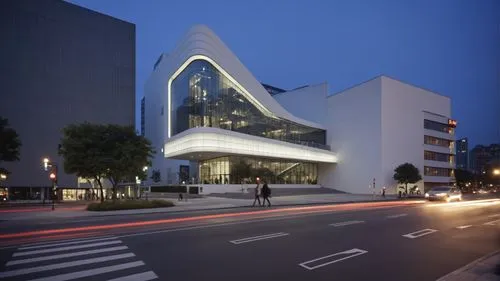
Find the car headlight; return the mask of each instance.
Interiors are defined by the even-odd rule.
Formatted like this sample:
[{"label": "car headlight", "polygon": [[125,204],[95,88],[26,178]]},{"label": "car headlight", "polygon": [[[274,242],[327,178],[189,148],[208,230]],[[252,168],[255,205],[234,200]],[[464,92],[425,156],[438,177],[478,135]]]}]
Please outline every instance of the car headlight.
[{"label": "car headlight", "polygon": [[425,193],[425,198],[428,198],[429,196],[429,194],[427,193]]},{"label": "car headlight", "polygon": [[436,196],[445,196],[448,194],[446,193],[440,193],[436,194]]}]

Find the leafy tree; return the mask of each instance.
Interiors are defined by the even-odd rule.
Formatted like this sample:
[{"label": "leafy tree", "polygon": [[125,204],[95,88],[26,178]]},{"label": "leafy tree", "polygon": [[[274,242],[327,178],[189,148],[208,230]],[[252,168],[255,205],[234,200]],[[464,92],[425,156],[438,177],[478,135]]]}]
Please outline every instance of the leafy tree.
[{"label": "leafy tree", "polygon": [[153,182],[157,183],[161,181],[161,175],[160,170],[152,170],[152,173],[151,178],[153,181]]},{"label": "leafy tree", "polygon": [[73,124],[66,126],[63,130],[63,136],[59,153],[64,158],[64,171],[69,174],[75,174],[79,177],[92,179],[99,185],[101,201],[104,201],[103,185],[102,182],[106,174],[106,158],[104,147],[106,126],[87,123],[81,124]]},{"label": "leafy tree", "polygon": [[415,183],[421,180],[422,178],[420,174],[419,169],[412,164],[410,163],[405,163],[396,167],[394,176],[392,177],[400,184],[404,184],[405,186],[405,191],[407,195],[408,193],[408,184],[411,183]]},{"label": "leafy tree", "polygon": [[153,155],[154,151],[152,147],[151,142],[144,137],[136,134],[135,130],[133,126],[111,125],[105,125],[105,131],[103,147],[104,151],[104,163],[106,168],[105,177],[111,182],[113,190],[113,199],[116,199],[118,184],[122,182],[129,182],[134,181],[136,176],[142,178],[146,178],[146,172],[142,169],[151,164],[150,159]]},{"label": "leafy tree", "polygon": [[80,177],[91,178],[97,182],[100,188],[101,198],[102,202],[104,199],[102,180],[107,179],[111,182],[113,191],[113,198],[116,199],[117,189],[119,183],[126,181],[135,181],[136,176],[143,178],[146,176],[143,167],[149,165],[153,152],[151,144],[147,139],[142,136],[138,136],[132,126],[106,125],[85,123],[69,125],[63,129],[64,135],[61,142],[60,154],[64,159],[64,170],[68,173],[75,174]]},{"label": "leafy tree", "polygon": [[[10,128],[8,120],[4,118],[0,117],[0,165],[3,161],[7,162],[18,161],[20,156],[20,152],[21,142],[17,133],[13,128]],[[5,169],[0,167],[0,172],[4,174],[10,173]]]}]

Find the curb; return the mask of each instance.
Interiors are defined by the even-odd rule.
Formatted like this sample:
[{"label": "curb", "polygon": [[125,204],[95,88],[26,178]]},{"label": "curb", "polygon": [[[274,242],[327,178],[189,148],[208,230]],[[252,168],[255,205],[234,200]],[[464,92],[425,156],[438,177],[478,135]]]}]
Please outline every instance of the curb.
[{"label": "curb", "polygon": [[500,249],[499,249],[482,257],[477,259],[466,265],[453,271],[442,277],[436,280],[437,281],[452,281],[457,279],[457,275],[458,275],[474,267],[478,264],[485,260],[490,258],[498,254],[500,254]]}]

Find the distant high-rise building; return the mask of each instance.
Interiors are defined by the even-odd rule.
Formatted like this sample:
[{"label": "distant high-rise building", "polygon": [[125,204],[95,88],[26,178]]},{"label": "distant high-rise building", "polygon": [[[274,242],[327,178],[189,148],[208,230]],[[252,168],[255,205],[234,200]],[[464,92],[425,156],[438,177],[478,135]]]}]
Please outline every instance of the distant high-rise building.
[{"label": "distant high-rise building", "polygon": [[468,170],[469,168],[468,156],[469,152],[468,145],[468,139],[466,138],[461,138],[456,141],[456,165],[457,169]]},{"label": "distant high-rise building", "polygon": [[488,164],[494,161],[500,161],[500,143],[498,144],[492,144],[488,146],[478,145],[471,150],[470,155],[470,169],[477,173],[481,173],[485,171]]},{"label": "distant high-rise building", "polygon": [[145,97],[142,97],[141,102],[141,120],[141,126],[140,128],[142,137],[143,136],[145,136]]}]

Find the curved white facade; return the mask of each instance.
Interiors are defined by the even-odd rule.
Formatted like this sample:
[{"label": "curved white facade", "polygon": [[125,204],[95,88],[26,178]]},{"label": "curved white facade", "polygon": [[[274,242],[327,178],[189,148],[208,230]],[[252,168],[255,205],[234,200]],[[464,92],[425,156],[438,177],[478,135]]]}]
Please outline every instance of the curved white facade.
[{"label": "curved white facade", "polygon": [[[450,182],[453,176],[442,176],[455,168],[454,161],[445,162],[424,160],[424,153],[439,153],[454,157],[453,148],[454,134],[424,127],[425,119],[445,126],[451,114],[451,102],[449,98],[382,76],[361,84],[329,97],[327,83],[304,87],[272,96],[215,34],[205,26],[197,25],[190,29],[169,55],[163,55],[145,85],[145,134],[159,151],[153,161],[153,168],[166,173],[167,183],[178,183],[179,167],[191,166],[202,179],[204,172],[212,185],[239,184],[238,180],[234,180],[233,171],[242,160],[252,164],[253,169],[265,174],[265,169],[272,170],[274,179],[281,177],[277,184],[293,184],[318,185],[354,193],[373,193],[386,186],[388,193],[396,193],[398,184],[393,180],[394,169],[397,165],[407,162],[419,167],[424,181],[416,184],[422,189],[429,188],[433,184]],[[450,144],[447,148],[433,145],[423,138],[432,136]],[[298,166],[302,166],[290,183],[283,175]],[[244,109],[248,111],[244,114],[234,113]],[[204,79],[217,82],[198,82]]]},{"label": "curved white facade", "polygon": [[334,163],[338,160],[333,152],[316,148],[310,147],[269,139],[267,139],[216,128],[193,128],[176,135],[167,142],[164,147],[164,157],[169,158],[194,159],[198,160],[234,154],[239,155],[255,156],[326,163]]},{"label": "curved white facade", "polygon": [[[161,101],[165,106],[166,112],[170,112],[171,96],[169,87],[173,79],[192,61],[196,59],[200,59],[208,61],[243,89],[253,103],[266,115],[286,119],[296,123],[320,129],[326,129],[323,125],[299,118],[291,114],[276,101],[253,76],[248,70],[217,36],[208,28],[202,25],[198,25],[191,28],[172,53],[171,53],[159,63],[155,72],[160,80],[166,89],[166,93],[162,97]],[[166,133],[167,137],[171,137],[171,125],[167,114],[165,118],[167,123]]]}]

